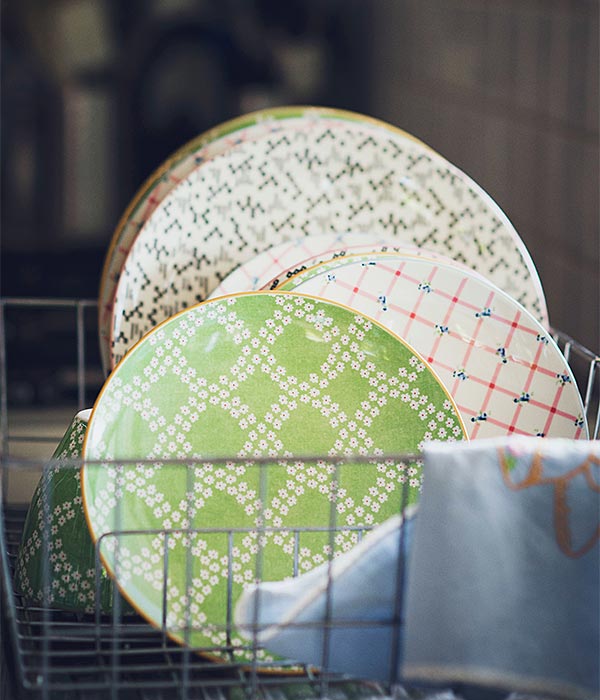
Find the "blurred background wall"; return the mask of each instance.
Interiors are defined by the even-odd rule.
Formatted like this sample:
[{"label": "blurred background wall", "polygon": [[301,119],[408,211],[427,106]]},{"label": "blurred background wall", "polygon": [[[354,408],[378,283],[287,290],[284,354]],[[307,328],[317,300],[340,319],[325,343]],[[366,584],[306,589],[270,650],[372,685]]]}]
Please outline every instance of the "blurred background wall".
[{"label": "blurred background wall", "polygon": [[2,295],[95,297],[104,256],[120,214],[145,178],[178,146],[215,124],[253,109],[282,104],[319,104],[366,112],[412,132],[472,176],[501,205],[520,233],[538,267],[547,298],[552,324],[594,349],[599,350],[599,227],[598,0],[3,0],[2,6],[1,81],[2,156],[1,165]]},{"label": "blurred background wall", "polygon": [[492,195],[508,215],[528,247],[538,269],[547,298],[551,323],[598,351],[600,307],[599,136],[599,4],[597,0],[407,0],[376,2],[371,3],[373,47],[372,83],[368,104],[373,113],[418,135],[469,174]]}]

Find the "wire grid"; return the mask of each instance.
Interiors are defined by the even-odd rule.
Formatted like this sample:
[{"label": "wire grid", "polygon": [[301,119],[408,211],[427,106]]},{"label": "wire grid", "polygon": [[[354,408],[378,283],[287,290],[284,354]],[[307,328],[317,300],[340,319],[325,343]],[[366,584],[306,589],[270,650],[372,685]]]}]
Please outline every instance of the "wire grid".
[{"label": "wire grid", "polygon": [[[173,698],[173,690],[179,698],[242,697],[323,697],[356,698],[383,695],[383,687],[370,683],[365,683],[294,665],[290,662],[259,662],[257,656],[258,646],[256,639],[248,641],[247,651],[253,656],[252,662],[241,663],[233,658],[230,647],[203,647],[181,646],[171,641],[165,615],[160,629],[153,628],[139,616],[123,616],[124,602],[116,595],[111,614],[103,614],[98,604],[95,613],[80,614],[27,603],[11,585],[25,514],[25,508],[7,505],[0,531],[6,544],[2,551],[4,586],[9,595],[7,602],[7,620],[12,636],[14,659],[19,682],[25,689],[36,690],[42,698],[62,697],[61,693],[77,690],[87,699],[91,692],[105,691],[104,697]],[[334,553],[335,505],[333,500],[330,528],[299,528],[293,531],[296,544],[293,557],[294,576],[298,574],[298,557],[303,535],[317,531],[328,534]],[[165,535],[163,554],[165,569],[168,552],[168,536],[180,532],[184,534],[223,532],[232,540],[233,535],[247,533],[250,529],[203,529],[159,532]],[[48,548],[50,533],[44,528],[42,552],[44,589],[49,579]],[[328,631],[333,625],[328,604],[323,625],[325,631],[321,669],[327,669]],[[233,602],[230,588],[227,599],[226,627],[228,638],[232,632]],[[96,546],[96,601],[100,600],[100,540]],[[396,654],[399,642],[400,616],[380,623],[393,626],[397,633],[391,653]],[[261,580],[262,559],[260,549],[256,561],[256,580]],[[5,466],[21,469],[33,466],[7,460]],[[114,531],[107,534],[118,539],[132,532]],[[223,661],[209,660],[203,655],[219,653]],[[400,597],[402,574],[399,570],[397,589]],[[60,466],[80,469],[81,463],[73,463]],[[43,465],[45,471],[57,462],[50,461]],[[362,536],[364,529],[354,528]]]},{"label": "wire grid", "polygon": [[[380,696],[399,692],[419,695],[419,691],[407,690],[398,685],[400,679],[392,675],[383,686],[328,674],[328,639],[331,628],[331,588],[327,585],[321,670],[296,667],[293,674],[289,674],[289,663],[270,664],[271,673],[264,673],[256,654],[256,636],[247,646],[254,656],[252,664],[243,664],[233,659],[227,646],[217,649],[182,647],[171,640],[165,623],[157,630],[139,616],[123,616],[124,602],[117,593],[111,614],[103,614],[97,606],[95,614],[76,613],[27,603],[14,588],[12,581],[27,505],[7,502],[9,478],[18,480],[33,470],[46,471],[56,464],[51,461],[29,461],[11,456],[11,447],[20,442],[46,442],[56,444],[61,436],[14,435],[10,432],[6,316],[21,310],[59,310],[70,316],[73,333],[76,392],[76,404],[73,413],[88,406],[90,395],[98,390],[89,386],[89,349],[86,343],[86,319],[97,314],[96,302],[89,300],[2,299],[0,303],[0,424],[2,443],[2,493],[0,525],[2,580],[5,597],[5,626],[8,632],[10,662],[21,694],[25,697],[94,697],[159,699],[177,697],[182,699],[256,697],[272,698],[303,697],[354,698]],[[597,439],[599,430],[598,397],[600,387],[599,356],[558,330],[552,334],[572,366],[581,390],[591,437]],[[391,658],[396,658],[400,641],[402,586],[403,577],[400,569],[396,574],[398,606],[392,618],[380,623],[393,628]],[[298,574],[298,553],[303,534],[312,532],[315,528],[299,528],[294,533],[296,545],[292,565],[294,575]],[[333,553],[336,528],[335,499],[332,504],[329,528],[320,528],[329,533]],[[232,600],[228,594],[227,632],[231,632]],[[220,652],[222,661],[207,660],[201,653]],[[415,460],[415,455],[391,455],[396,462]],[[261,558],[260,551],[256,561],[256,580],[261,581]],[[101,569],[97,547],[96,582],[99,591]],[[50,536],[46,530],[43,543],[47,555]],[[78,468],[80,464],[64,464],[62,468]],[[46,562],[43,575],[49,577],[49,567]],[[401,513],[406,503],[402,502],[397,506]],[[406,546],[401,536],[400,547]]]}]

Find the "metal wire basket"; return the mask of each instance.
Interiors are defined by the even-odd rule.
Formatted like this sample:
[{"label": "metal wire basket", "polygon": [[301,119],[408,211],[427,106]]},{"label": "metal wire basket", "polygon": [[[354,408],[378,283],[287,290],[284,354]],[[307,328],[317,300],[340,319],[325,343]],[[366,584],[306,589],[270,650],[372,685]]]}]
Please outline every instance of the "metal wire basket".
[{"label": "metal wire basket", "polygon": [[[19,423],[18,395],[25,393],[40,410],[46,400],[45,420],[60,424],[60,417],[89,406],[103,380],[94,345],[89,342],[95,330],[96,303],[86,300],[0,299],[0,426],[2,445],[2,497],[0,503],[0,554],[3,595],[3,697],[80,698],[233,698],[242,697],[307,698],[311,697],[350,698],[385,696],[423,697],[425,690],[402,687],[400,678],[392,676],[383,685],[328,673],[327,643],[318,669],[294,666],[292,673],[289,662],[271,662],[265,674],[265,664],[259,660],[257,637],[247,643],[252,662],[241,663],[231,652],[232,600],[228,595],[225,631],[226,641],[219,649],[176,644],[172,639],[165,619],[162,626],[152,626],[136,614],[127,614],[127,603],[116,593],[111,611],[72,612],[50,606],[47,600],[32,605],[13,586],[16,559],[28,506],[25,484],[32,484],[52,468],[73,469],[82,465],[68,460],[58,464],[41,455],[62,436],[48,431],[46,424]],[[585,414],[593,440],[599,433],[598,403],[600,390],[599,357],[565,334],[552,333],[572,367],[584,399]],[[67,357],[51,357],[44,367],[42,348],[54,342],[43,334],[54,332],[57,327],[64,329],[58,343],[69,350]],[[290,561],[290,573],[297,576],[302,539],[316,529],[307,527],[294,529],[294,551]],[[391,627],[393,644],[400,644],[400,608],[393,617],[381,623]],[[336,516],[333,505],[329,526],[321,529],[332,543],[331,552],[335,553]],[[38,337],[22,337],[14,330],[23,328],[22,319],[27,316]],[[101,569],[98,545],[96,551],[97,601],[100,597]],[[23,367],[31,367],[30,353],[38,363],[32,376],[19,375]],[[47,391],[56,377],[56,365],[62,367],[62,383]],[[418,455],[393,455],[394,462],[418,459]],[[402,575],[397,576],[396,600],[402,600]],[[324,622],[325,639],[333,622],[327,616]],[[50,533],[46,530],[43,545],[47,556]],[[225,534],[231,539],[242,531],[233,528]],[[260,559],[258,555],[255,579],[261,579]],[[359,540],[366,530],[356,528],[356,536]],[[21,383],[16,388],[11,382],[16,375]],[[51,323],[45,324],[38,321],[51,315]],[[403,512],[406,502],[398,502],[398,511]],[[217,652],[218,662],[205,656]],[[335,466],[340,460],[324,458]],[[264,465],[257,459],[256,469]]]}]

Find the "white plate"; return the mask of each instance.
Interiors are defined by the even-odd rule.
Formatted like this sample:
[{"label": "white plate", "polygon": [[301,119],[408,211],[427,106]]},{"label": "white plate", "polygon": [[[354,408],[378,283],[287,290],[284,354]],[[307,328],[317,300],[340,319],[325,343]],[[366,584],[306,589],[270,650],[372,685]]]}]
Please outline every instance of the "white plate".
[{"label": "white plate", "polygon": [[370,122],[384,126],[409,139],[418,140],[406,133],[364,115],[347,111],[321,107],[276,107],[243,115],[218,125],[185,144],[158,167],[139,189],[124,212],[115,229],[104,262],[99,291],[99,336],[102,365],[106,372],[112,367],[110,344],[113,307],[116,288],[126,258],[138,234],[158,206],[180,182],[199,166],[243,141],[260,139],[283,129],[283,120],[301,116],[305,117]]},{"label": "white plate", "polygon": [[380,123],[319,116],[309,111],[306,115],[281,119],[279,131],[237,144],[195,169],[153,211],[127,254],[115,292],[112,309],[111,358],[113,365],[142,334],[180,309],[206,298],[232,269],[274,244],[301,236],[352,230],[374,236],[390,236],[400,243],[423,246],[474,267],[528,307],[544,323],[548,319],[538,275],[523,242],[496,203],[467,176],[425,146],[405,134]]},{"label": "white plate", "polygon": [[447,257],[413,245],[398,245],[398,241],[391,238],[371,236],[364,234],[348,232],[316,235],[283,242],[271,247],[242,264],[229,274],[210,294],[209,298],[235,293],[263,289],[274,289],[295,274],[320,263],[354,254],[376,252],[398,252],[435,258],[440,258],[450,261]]},{"label": "white plate", "polygon": [[[274,279],[282,272],[288,277],[300,270],[331,259],[349,254],[391,250],[397,252],[400,248],[392,237],[372,236],[362,233],[342,232],[318,234],[289,240],[270,247],[237,267],[214,289],[209,298],[246,291],[259,290],[283,280]],[[412,245],[411,250],[415,251],[420,250]]]},{"label": "white plate", "polygon": [[106,372],[112,365],[110,342],[113,306],[116,287],[126,258],[139,232],[156,208],[178,184],[198,166],[235,145],[250,138],[258,138],[278,130],[278,121],[298,113],[298,108],[276,108],[241,116],[220,124],[187,143],[165,161],[143,184],[133,198],[118,223],[111,240],[104,262],[99,291],[99,338],[102,363]]},{"label": "white plate", "polygon": [[393,253],[374,253],[367,256],[350,256],[317,266],[290,278],[279,289],[317,296],[346,305],[378,321],[408,342],[432,365],[457,403],[471,439],[514,434],[577,438],[588,438],[582,401],[573,375],[564,357],[550,336],[525,308],[481,276],[442,261]]}]

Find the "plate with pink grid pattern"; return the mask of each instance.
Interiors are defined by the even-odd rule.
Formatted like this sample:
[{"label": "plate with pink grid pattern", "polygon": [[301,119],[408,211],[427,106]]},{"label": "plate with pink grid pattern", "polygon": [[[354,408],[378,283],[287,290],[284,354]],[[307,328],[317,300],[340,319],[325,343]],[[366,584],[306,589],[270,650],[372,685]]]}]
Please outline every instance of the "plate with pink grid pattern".
[{"label": "plate with pink grid pattern", "polygon": [[405,340],[430,363],[456,402],[471,439],[514,434],[588,439],[588,432],[582,400],[573,373],[554,340],[532,314],[510,296],[481,276],[443,261],[397,253],[374,253],[367,255],[352,255],[316,266],[289,278],[276,289],[316,296],[344,304],[376,320]]},{"label": "plate with pink grid pattern", "polygon": [[214,289],[209,298],[247,291],[256,291],[272,280],[282,271],[286,271],[289,276],[299,271],[347,253],[367,253],[379,250],[384,251],[389,250],[398,251],[397,242],[390,236],[372,235],[356,232],[332,232],[299,237],[273,245],[238,266]]},{"label": "plate with pink grid pattern", "polygon": [[[261,290],[268,283],[275,287],[291,276],[318,264],[351,255],[375,252],[398,252],[413,255],[424,255],[430,258],[440,258],[448,262],[453,262],[451,258],[410,244],[402,244],[390,237],[351,232],[317,234],[280,243],[269,248],[237,267],[221,282],[209,296],[211,298],[240,292]],[[455,265],[462,266],[462,263],[454,261]]]}]

